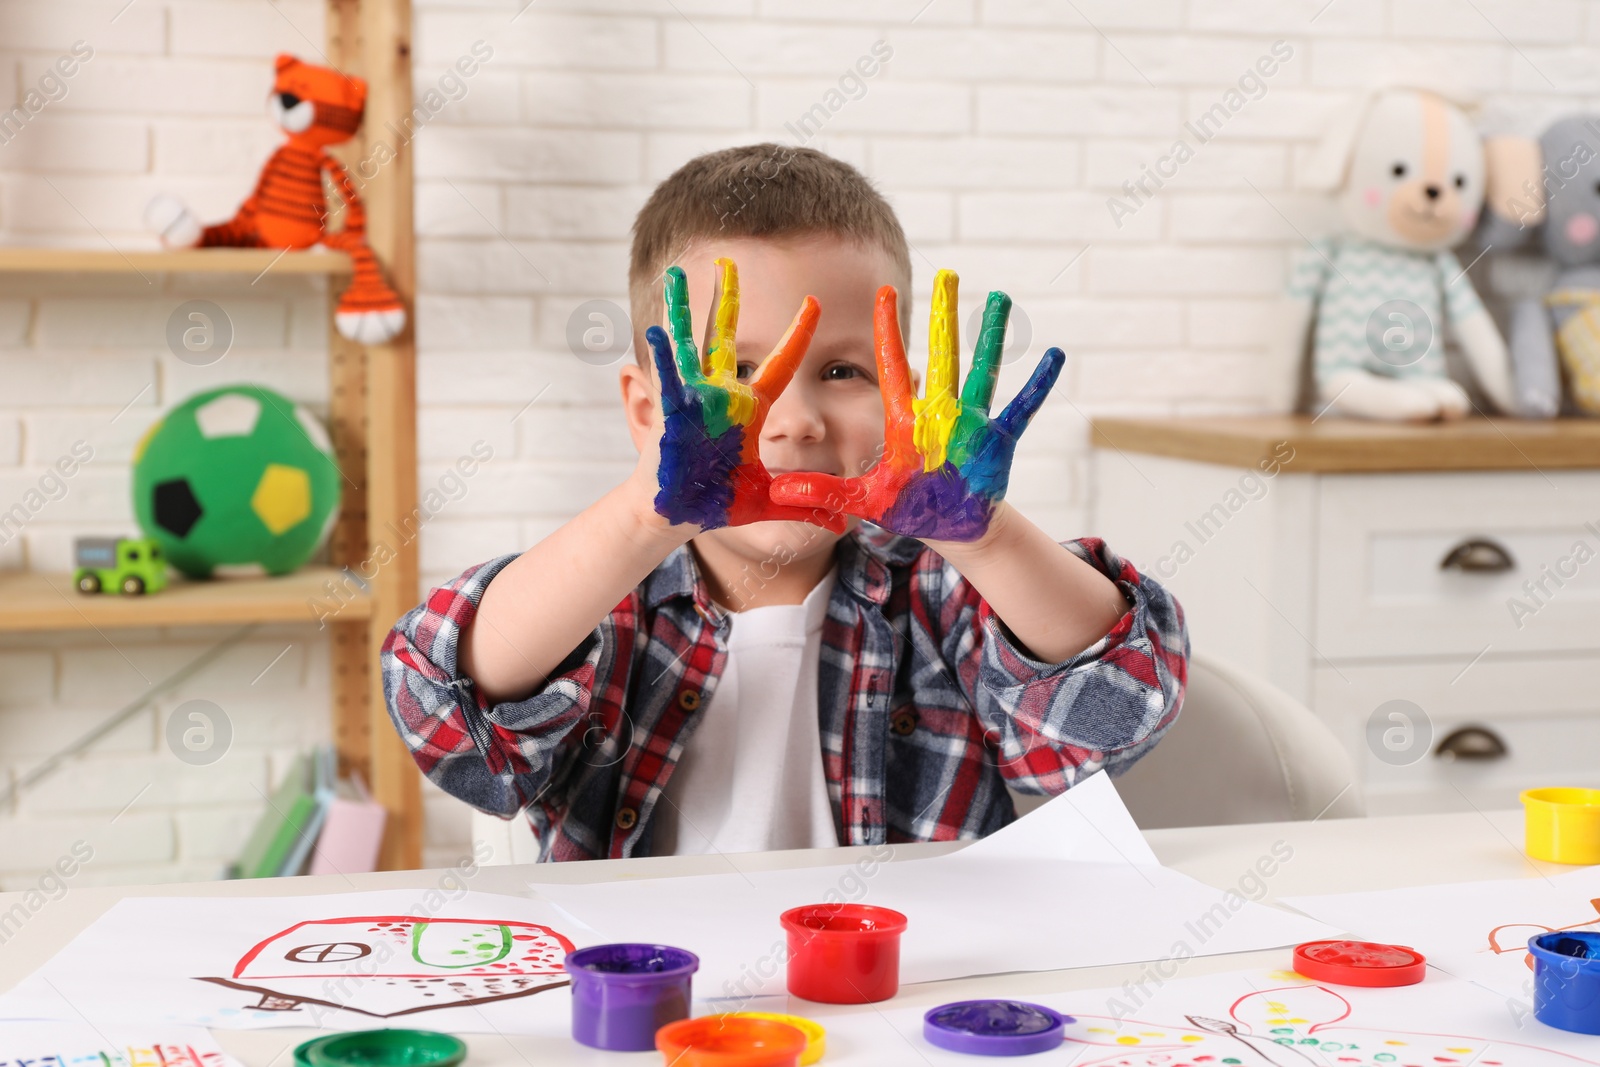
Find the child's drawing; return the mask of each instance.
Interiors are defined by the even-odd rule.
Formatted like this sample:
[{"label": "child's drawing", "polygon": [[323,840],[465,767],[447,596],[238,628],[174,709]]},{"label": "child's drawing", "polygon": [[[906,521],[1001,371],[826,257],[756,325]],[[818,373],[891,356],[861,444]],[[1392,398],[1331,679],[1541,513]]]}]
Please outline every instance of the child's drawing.
[{"label": "child's drawing", "polygon": [[0,1067],[226,1067],[231,1063],[220,1049],[198,1049],[191,1045],[164,1045],[157,1043],[142,1045],[115,1045],[103,1041],[97,1046],[76,1046],[51,1053],[36,1053],[31,1056],[0,1050]]},{"label": "child's drawing", "polygon": [[260,999],[239,1004],[255,1011],[287,1012],[314,1005],[384,1018],[519,998],[567,985],[562,959],[575,947],[567,938],[546,926],[525,922],[388,915],[315,920],[297,923],[256,944],[239,959],[228,977],[203,977],[198,979],[254,995]]},{"label": "child's drawing", "polygon": [[84,1022],[64,1022],[7,1019],[0,1023],[0,1067],[239,1067],[239,1063],[226,1055],[206,1031],[189,1027],[94,1025]]},{"label": "child's drawing", "polygon": [[221,1050],[201,1050],[190,1045],[171,1043],[117,1044],[103,1042],[92,1049],[86,1046],[60,1051],[29,1056],[0,1054],[0,1067],[227,1067],[231,1062]]},{"label": "child's drawing", "polygon": [[1600,1058],[1587,1058],[1517,1042],[1362,1026],[1345,996],[1323,985],[1305,984],[1269,989],[1242,995],[1229,1006],[1226,1019],[1191,1013],[1179,1024],[1079,1015],[1067,1028],[1067,1043],[1086,1046],[1073,1061],[1079,1067],[1364,1067],[1572,1067],[1600,1064]]},{"label": "child's drawing", "polygon": [[1489,948],[1496,954],[1519,953],[1531,970],[1532,960],[1527,951],[1528,939],[1539,934],[1573,930],[1600,930],[1600,898],[1593,898],[1588,903],[1596,917],[1584,919],[1578,922],[1558,927],[1527,923],[1505,924],[1493,928],[1488,935]]}]

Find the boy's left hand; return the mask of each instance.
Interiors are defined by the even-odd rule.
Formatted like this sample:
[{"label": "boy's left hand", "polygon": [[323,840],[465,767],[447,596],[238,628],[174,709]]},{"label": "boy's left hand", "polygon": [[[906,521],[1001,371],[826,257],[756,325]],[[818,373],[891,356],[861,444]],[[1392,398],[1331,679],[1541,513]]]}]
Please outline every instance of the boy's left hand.
[{"label": "boy's left hand", "polygon": [[885,407],[885,449],[881,461],[865,475],[850,478],[803,472],[780,475],[771,485],[771,500],[794,506],[844,510],[896,533],[928,540],[975,542],[988,530],[991,515],[1005,493],[1016,442],[1058,378],[1066,357],[1060,348],[1050,348],[1020,392],[995,419],[989,417],[1011,301],[1003,292],[990,293],[972,367],[959,397],[956,392],[959,370],[957,275],[941,270],[936,277],[930,324],[929,375],[925,398],[915,398],[899,325],[896,290],[886,285],[878,291],[874,325],[876,356]]}]

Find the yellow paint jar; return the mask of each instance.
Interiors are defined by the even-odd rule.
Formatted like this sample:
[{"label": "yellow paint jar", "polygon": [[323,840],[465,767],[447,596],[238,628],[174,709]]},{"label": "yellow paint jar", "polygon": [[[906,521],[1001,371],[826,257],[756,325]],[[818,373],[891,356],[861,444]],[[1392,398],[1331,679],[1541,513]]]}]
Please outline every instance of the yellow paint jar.
[{"label": "yellow paint jar", "polygon": [[1525,811],[1525,851],[1532,858],[1566,864],[1583,865],[1600,864],[1600,789],[1552,787],[1522,791],[1520,795]]}]

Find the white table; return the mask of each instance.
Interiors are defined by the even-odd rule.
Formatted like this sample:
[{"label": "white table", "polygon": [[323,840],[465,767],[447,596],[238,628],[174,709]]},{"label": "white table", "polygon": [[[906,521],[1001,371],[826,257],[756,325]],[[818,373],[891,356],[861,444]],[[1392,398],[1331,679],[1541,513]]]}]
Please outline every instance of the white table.
[{"label": "white table", "polygon": [[[1150,831],[1147,836],[1161,862],[1219,888],[1231,887],[1281,840],[1294,852],[1269,881],[1267,898],[1487,879],[1534,877],[1570,869],[1528,860],[1521,851],[1521,812],[1498,811]],[[130,887],[74,888],[39,911],[0,949],[0,989],[8,989],[39,966],[117,900],[130,896],[308,895],[367,889],[428,888],[447,872],[424,870],[357,875]],[[579,883],[645,875],[662,877],[726,872],[729,860],[713,856],[655,858],[566,864],[479,867],[467,887],[476,891],[522,895],[528,882]],[[905,987],[893,1003],[903,1007],[929,1007],[952,1000],[989,996],[1037,994],[1118,985],[1140,975],[1143,964],[993,976]],[[529,1067],[556,1064],[659,1063],[657,1053],[603,1054],[570,1044],[554,1059],[547,1049],[531,1056],[522,1039],[469,1034],[469,1067]],[[247,1031],[214,1031],[221,1046],[250,1067],[292,1067],[292,1047],[316,1033],[302,1028]],[[851,863],[871,851],[865,847],[743,855],[733,858],[745,870]],[[1189,958],[1181,963],[1180,975],[1190,976],[1255,966],[1289,966],[1286,951]],[[924,857],[954,850],[953,844],[896,845],[896,858]],[[0,915],[20,899],[21,893],[0,894]]]}]

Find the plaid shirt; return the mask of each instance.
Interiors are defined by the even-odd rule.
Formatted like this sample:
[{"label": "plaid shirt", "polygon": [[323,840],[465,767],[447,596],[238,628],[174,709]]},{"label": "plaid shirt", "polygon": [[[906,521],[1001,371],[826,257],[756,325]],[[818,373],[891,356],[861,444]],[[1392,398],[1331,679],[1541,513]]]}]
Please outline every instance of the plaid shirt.
[{"label": "plaid shirt", "polygon": [[[1041,663],[1019,648],[987,604],[953,566],[920,542],[864,525],[837,542],[837,576],[822,633],[817,700],[824,769],[839,840],[855,844],[981,837],[1016,818],[1007,784],[1024,793],[1057,794],[1102,767],[1118,773],[1155,744],[1182,707],[1189,644],[1181,608],[1170,594],[1091,537],[1064,545],[1117,583],[1130,608],[1103,639],[1064,663]],[[526,809],[547,861],[649,855],[654,811],[724,667],[730,615],[711,601],[688,546],[677,548],[553,671],[546,686],[524,699],[489,706],[457,666],[459,638],[491,580],[514,556],[495,559],[434,590],[393,628],[381,651],[383,681],[391,718],[423,771],[444,790],[486,812],[508,817]]]}]

